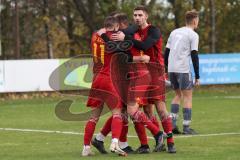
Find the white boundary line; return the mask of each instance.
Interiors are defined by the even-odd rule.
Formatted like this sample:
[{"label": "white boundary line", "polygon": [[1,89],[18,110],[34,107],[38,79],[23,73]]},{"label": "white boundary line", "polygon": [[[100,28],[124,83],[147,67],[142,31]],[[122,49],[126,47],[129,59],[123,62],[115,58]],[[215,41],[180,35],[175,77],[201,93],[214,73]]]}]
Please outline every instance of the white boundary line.
[{"label": "white boundary line", "polygon": [[240,96],[216,96],[204,97],[200,97],[202,96],[197,97],[197,96],[194,98],[194,97],[193,95],[193,99],[219,99],[223,98],[224,99],[240,99]]},{"label": "white boundary line", "polygon": [[[0,131],[8,131],[23,132],[27,132],[44,133],[53,133],[57,134],[74,135],[84,135],[84,133],[68,131],[61,131],[47,130],[31,129],[26,129],[10,128],[0,128]],[[235,135],[240,135],[240,132],[234,132],[230,133],[222,133],[206,134],[191,135],[187,135],[175,136],[175,138],[182,138],[199,137],[207,137],[218,136]],[[130,138],[138,138],[137,136],[129,135],[127,136]],[[153,137],[148,137],[149,139],[153,139]],[[94,135],[96,135],[95,133]]]},{"label": "white boundary line", "polygon": [[[221,98],[226,99],[240,99],[240,96],[239,95],[225,96],[210,96],[206,97],[202,96],[193,95],[193,99],[223,99]],[[86,100],[87,97],[79,95],[71,94],[64,94],[70,97],[74,97],[85,98]],[[170,92],[166,93],[166,96],[168,93]],[[168,97],[167,99],[169,99]]]}]

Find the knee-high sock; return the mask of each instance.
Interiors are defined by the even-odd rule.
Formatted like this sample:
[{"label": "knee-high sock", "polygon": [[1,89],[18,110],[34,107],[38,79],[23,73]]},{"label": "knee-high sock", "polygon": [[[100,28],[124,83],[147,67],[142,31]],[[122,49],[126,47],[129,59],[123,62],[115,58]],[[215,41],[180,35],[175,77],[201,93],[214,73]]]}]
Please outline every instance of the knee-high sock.
[{"label": "knee-high sock", "polygon": [[123,124],[122,123],[122,116],[119,114],[114,114],[112,120],[111,128],[112,132],[112,139],[117,139],[119,140],[121,133]]},{"label": "knee-high sock", "polygon": [[190,108],[183,108],[183,120],[184,118],[183,123],[183,129],[188,128],[190,126],[192,114],[192,109]]},{"label": "knee-high sock", "polygon": [[161,121],[162,123],[163,128],[165,132],[166,134],[167,132],[167,143],[174,143],[174,141],[172,131],[172,120],[170,116],[169,116],[165,118]]},{"label": "knee-high sock", "polygon": [[97,121],[99,120],[97,119],[92,118],[88,120],[85,126],[84,137],[84,143],[85,147],[86,145],[90,145],[90,143],[94,133]]},{"label": "knee-high sock", "polygon": [[120,142],[127,142],[127,138],[128,128],[128,119],[123,118],[123,124],[121,133],[120,138],[119,137]]},{"label": "knee-high sock", "polygon": [[179,111],[179,104],[171,104],[171,112],[172,122],[173,128],[176,128],[177,124],[177,120]]},{"label": "knee-high sock", "polygon": [[112,116],[108,118],[100,132],[103,133],[101,134],[105,136],[105,137],[111,132],[111,128],[113,116]]},{"label": "knee-high sock", "polygon": [[139,122],[134,122],[134,124],[135,130],[137,134],[140,141],[141,145],[148,145],[148,141],[146,132],[145,128],[143,124]]}]

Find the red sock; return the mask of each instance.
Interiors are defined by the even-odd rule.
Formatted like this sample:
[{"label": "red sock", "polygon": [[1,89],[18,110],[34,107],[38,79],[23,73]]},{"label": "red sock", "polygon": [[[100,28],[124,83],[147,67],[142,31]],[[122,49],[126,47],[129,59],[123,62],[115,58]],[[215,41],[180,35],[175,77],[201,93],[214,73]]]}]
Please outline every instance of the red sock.
[{"label": "red sock", "polygon": [[162,125],[165,132],[166,134],[167,132],[167,143],[174,143],[174,141],[172,131],[172,120],[170,116],[168,116],[168,117],[162,120]]},{"label": "red sock", "polygon": [[116,138],[119,139],[120,137],[123,124],[122,123],[122,119],[121,115],[117,114],[114,114],[112,120],[111,131],[112,129],[112,138]]},{"label": "red sock", "polygon": [[158,120],[156,116],[151,116],[153,117],[150,117],[151,122],[160,130],[160,126]]},{"label": "red sock", "polygon": [[113,116],[109,117],[107,121],[105,123],[103,127],[100,132],[106,137],[111,131],[112,120]]},{"label": "red sock", "polygon": [[121,133],[119,140],[121,142],[127,142],[127,138],[128,128],[128,120],[126,119],[127,120],[123,120],[123,125]]},{"label": "red sock", "polygon": [[141,145],[148,145],[148,141],[146,132],[145,128],[143,124],[138,122],[134,122],[134,124],[135,130],[137,134],[140,141]]},{"label": "red sock", "polygon": [[93,136],[95,129],[95,128],[97,121],[96,119],[91,119],[86,123],[85,127],[84,136],[84,145],[90,145],[91,140]]},{"label": "red sock", "polygon": [[135,122],[139,122],[143,124],[147,128],[151,131],[152,135],[154,135],[154,136],[158,134],[160,130],[152,123],[142,111],[136,111],[133,115],[132,117],[134,121]]}]

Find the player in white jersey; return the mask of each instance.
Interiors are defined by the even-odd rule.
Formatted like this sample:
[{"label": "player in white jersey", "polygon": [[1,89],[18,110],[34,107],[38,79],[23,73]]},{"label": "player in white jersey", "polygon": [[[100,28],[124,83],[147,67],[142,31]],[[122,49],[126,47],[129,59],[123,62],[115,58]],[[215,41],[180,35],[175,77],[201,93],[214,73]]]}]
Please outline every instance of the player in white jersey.
[{"label": "player in white jersey", "polygon": [[173,30],[170,35],[166,46],[165,55],[164,60],[165,58],[165,67],[167,72],[168,70],[168,75],[171,82],[172,87],[175,92],[175,96],[172,101],[171,106],[171,112],[173,124],[173,133],[177,134],[181,133],[176,125],[179,109],[181,99],[183,99],[183,134],[197,134],[194,130],[189,127],[191,122],[192,104],[192,96],[193,82],[191,73],[190,68],[190,59],[192,59],[195,75],[195,84],[196,86],[200,85],[199,77],[199,65],[198,50],[199,38],[198,34],[194,31],[198,26],[199,19],[198,12],[193,10],[186,12],[185,16],[186,26]]}]

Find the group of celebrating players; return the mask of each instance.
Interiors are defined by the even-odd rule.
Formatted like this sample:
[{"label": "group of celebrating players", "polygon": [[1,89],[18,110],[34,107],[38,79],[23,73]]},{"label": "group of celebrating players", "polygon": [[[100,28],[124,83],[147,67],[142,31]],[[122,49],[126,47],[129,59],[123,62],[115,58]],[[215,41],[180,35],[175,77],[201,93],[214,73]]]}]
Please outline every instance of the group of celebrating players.
[{"label": "group of celebrating players", "polygon": [[[173,72],[170,59],[176,45],[173,41],[170,34],[164,58],[162,52],[162,37],[159,29],[147,22],[148,12],[145,6],[137,6],[133,11],[133,15],[134,25],[129,25],[127,14],[121,13],[114,13],[104,19],[104,27],[93,34],[91,43],[94,63],[93,69],[94,77],[87,104],[91,109],[91,115],[85,126],[84,137],[84,144],[82,156],[89,156],[93,155],[90,145],[92,144],[100,153],[105,154],[107,153],[104,146],[104,140],[108,133],[112,132],[112,139],[109,150],[122,156],[132,153],[149,153],[150,149],[145,128],[149,130],[153,136],[156,142],[154,152],[168,151],[170,153],[176,153],[176,149],[174,143],[173,131],[177,133],[180,132],[176,125],[177,112],[172,112],[172,117],[167,110],[165,100],[165,81],[168,68]],[[180,89],[189,91],[193,86],[189,76],[189,72],[182,75],[175,75],[169,74],[173,89],[178,93]],[[129,117],[132,121],[141,145],[135,152],[128,144],[127,140]],[[93,138],[95,128],[104,107],[105,103],[113,115],[108,118],[100,132]],[[190,102],[186,102],[188,111],[186,116],[188,124],[184,125],[184,134],[192,134],[194,130],[189,127],[191,119],[191,106]],[[196,11],[189,11],[186,16],[189,23],[198,17]],[[198,58],[196,55],[193,63],[196,76],[198,76],[196,82],[199,83],[198,64]],[[163,132],[160,128],[158,120],[154,113],[155,107],[161,121]],[[172,104],[171,110],[176,109],[177,104],[179,108],[180,100]],[[164,139],[167,138],[167,149],[166,149]],[[178,76],[183,77],[180,83]],[[185,93],[180,93],[184,98]],[[143,111],[139,110],[142,106]],[[179,40],[184,41],[184,39]]]}]

